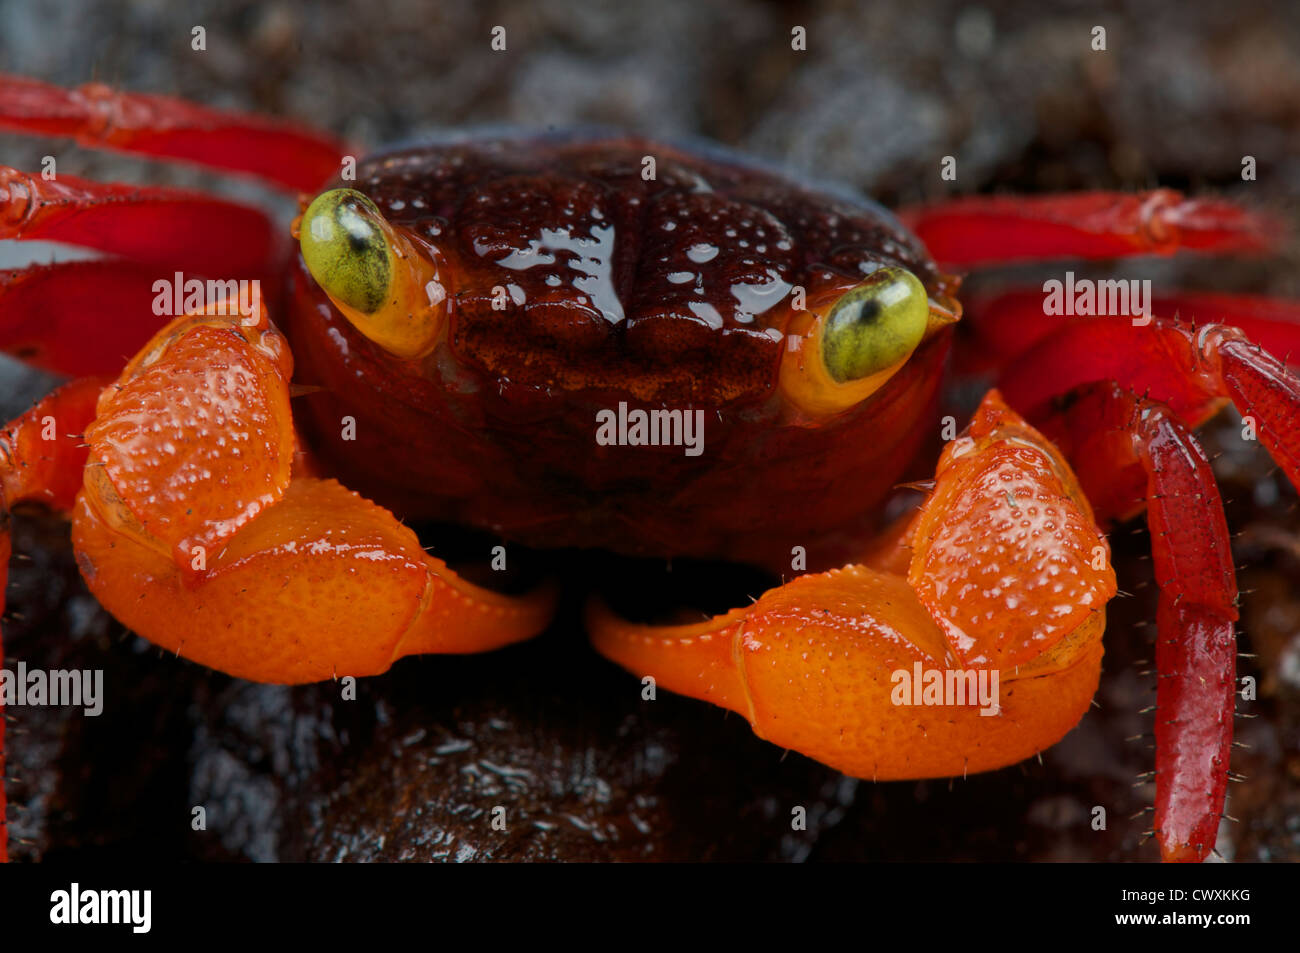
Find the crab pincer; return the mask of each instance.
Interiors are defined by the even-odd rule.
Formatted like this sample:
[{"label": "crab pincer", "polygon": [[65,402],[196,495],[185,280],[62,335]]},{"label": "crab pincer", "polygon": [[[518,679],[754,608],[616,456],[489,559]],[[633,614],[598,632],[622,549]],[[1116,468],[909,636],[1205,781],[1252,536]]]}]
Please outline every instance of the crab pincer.
[{"label": "crab pincer", "polygon": [[713,702],[745,715],[759,735],[859,777],[881,780],[962,775],[1015,763],[1055,743],[1078,722],[1098,687],[1106,604],[1116,587],[1107,544],[1068,465],[1048,441],[1003,404],[996,392],[988,394],[965,435],[949,444],[940,461],[930,497],[890,547],[842,569],[802,576],[761,596],[754,604],[698,624],[662,627],[627,623],[598,603],[591,606],[591,636],[598,651],[640,676],[650,676],[671,690]]},{"label": "crab pincer", "polygon": [[383,672],[399,657],[420,652],[478,652],[535,635],[549,620],[554,599],[547,589],[525,597],[504,596],[471,584],[424,551],[414,533],[387,511],[334,482],[302,474],[289,409],[290,356],[262,309],[257,315],[194,314],[179,318],[162,330],[99,399],[95,420],[87,429],[86,487],[73,510],[73,538],[83,575],[95,597],[137,632],[180,655],[249,680],[297,683]]}]

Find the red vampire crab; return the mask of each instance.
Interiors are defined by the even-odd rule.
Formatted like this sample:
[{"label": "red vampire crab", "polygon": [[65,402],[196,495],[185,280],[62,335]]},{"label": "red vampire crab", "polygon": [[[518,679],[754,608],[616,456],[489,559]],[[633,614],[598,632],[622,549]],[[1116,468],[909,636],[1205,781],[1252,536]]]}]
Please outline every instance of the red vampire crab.
[{"label": "red vampire crab", "polygon": [[[1293,482],[1300,482],[1299,382],[1279,359],[1300,337],[1294,305],[1244,296],[1158,298],[1156,317],[1045,318],[1040,301],[1012,293],[964,316],[999,375],[964,432],[947,442],[921,504],[882,529],[883,505],[932,438],[947,357],[961,313],[951,270],[1030,260],[1268,249],[1278,236],[1271,222],[1226,203],[1158,191],[953,200],[892,215],[864,200],[805,187],[735,156],[611,136],[464,139],[353,160],[346,146],[309,130],[169,99],[0,78],[0,127],[250,174],[302,195],[295,250],[260,210],[193,192],[0,171],[0,238],[55,240],[113,253],[114,259],[18,268],[0,283],[0,334],[5,351],[72,378],[0,434],[0,481],[5,507],[34,501],[71,514],[74,551],[89,589],[124,625],[177,654],[246,679],[290,683],[375,674],[409,653],[486,651],[542,632],[555,603],[553,587],[513,596],[473,584],[429,554],[400,519],[463,523],[523,545],[740,561],[792,578],[746,606],[703,621],[669,626],[628,621],[597,600],[586,615],[596,649],[642,678],[742,713],[760,736],[855,776],[879,780],[963,775],[1013,764],[1055,743],[1083,716],[1099,680],[1105,605],[1117,590],[1102,527],[1146,511],[1159,586],[1155,828],[1165,860],[1203,859],[1212,849],[1224,802],[1234,712],[1236,588],[1221,500],[1192,430],[1231,400]],[[993,702],[899,696],[899,675],[915,672],[959,687],[998,674]],[[215,298],[186,303],[185,278],[219,281]],[[176,293],[184,311],[164,327],[153,306]],[[1224,322],[1186,327],[1164,316],[1183,310]],[[263,295],[237,299],[254,279]]]}]

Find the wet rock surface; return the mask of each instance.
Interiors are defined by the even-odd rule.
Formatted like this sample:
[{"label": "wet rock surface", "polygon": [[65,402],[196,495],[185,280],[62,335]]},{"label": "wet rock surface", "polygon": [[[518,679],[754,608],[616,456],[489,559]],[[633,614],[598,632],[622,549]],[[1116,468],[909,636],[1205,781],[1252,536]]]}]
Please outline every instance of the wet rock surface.
[{"label": "wet rock surface", "polygon": [[[103,668],[107,699],[98,719],[65,709],[9,709],[9,794],[15,858],[171,860],[1154,860],[1155,843],[1143,840],[1153,788],[1133,782],[1151,767],[1152,654],[1154,606],[1146,532],[1126,526],[1113,537],[1123,597],[1112,603],[1102,687],[1080,726],[1039,760],[969,779],[881,784],[857,781],[756,739],[740,717],[665,693],[643,701],[640,682],[590,653],[572,610],[542,639],[483,657],[409,659],[344,699],[341,684],[288,688],[240,683],[157,651],[98,611],[79,580],[62,526],[36,513],[18,517],[4,656],[45,668]],[[396,141],[439,126],[502,122],[609,122],[659,136],[705,135],[871,191],[890,202],[944,194],[939,157],[958,157],[958,191],[1169,185],[1229,193],[1296,218],[1300,15],[1292,4],[1135,3],[1046,14],[1035,3],[848,5],[807,3],[621,4],[612,10],[576,3],[423,4],[394,0],[303,12],[292,4],[133,4],[122,14],[86,2],[47,8],[0,1],[0,60],[5,68],[69,84],[95,78],[218,104],[289,114],[370,142]],[[1300,860],[1300,516],[1293,491],[1228,417],[1204,434],[1222,483],[1244,595],[1242,672],[1259,678],[1260,701],[1241,704],[1233,769],[1249,779],[1232,786],[1219,850],[1236,860]],[[1144,263],[1123,273],[1176,285],[1300,295],[1295,249],[1269,261]],[[214,184],[207,175],[2,136],[2,162],[32,169],[53,149],[65,171],[108,179]],[[7,369],[0,388],[5,414],[21,410],[43,382]],[[488,30],[507,24],[509,52],[489,53]],[[1108,53],[1087,49],[1093,23],[1108,26]],[[809,52],[789,53],[790,28],[808,27]],[[1259,181],[1240,182],[1242,155],[1258,156]],[[188,49],[193,24],[207,27],[207,54]],[[1107,808],[1107,830],[1090,829],[1093,806]],[[191,830],[193,807],[207,809],[207,831]],[[791,830],[792,810],[806,809],[807,831]],[[505,831],[492,827],[495,808],[504,808]]]}]

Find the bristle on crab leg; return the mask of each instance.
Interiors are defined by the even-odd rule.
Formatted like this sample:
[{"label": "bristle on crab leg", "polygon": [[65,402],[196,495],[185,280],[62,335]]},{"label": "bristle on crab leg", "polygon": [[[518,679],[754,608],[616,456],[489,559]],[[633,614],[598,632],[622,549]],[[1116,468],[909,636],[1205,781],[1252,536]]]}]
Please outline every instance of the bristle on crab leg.
[{"label": "bristle on crab leg", "polygon": [[69,89],[22,77],[0,74],[0,128],[38,135],[74,138],[83,146],[185,161],[209,167],[249,174],[291,191],[313,191],[338,171],[341,157],[349,151],[344,143],[323,133],[278,119],[212,109],[171,97],[115,91],[104,84],[92,83]]}]

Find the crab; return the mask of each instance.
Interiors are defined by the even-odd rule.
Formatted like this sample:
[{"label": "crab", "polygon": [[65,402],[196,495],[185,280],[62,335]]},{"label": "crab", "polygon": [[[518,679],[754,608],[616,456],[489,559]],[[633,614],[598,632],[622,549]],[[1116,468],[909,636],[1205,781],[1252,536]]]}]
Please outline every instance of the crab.
[{"label": "crab", "polygon": [[[259,209],[195,192],[0,171],[0,238],[63,241],[113,257],[15,269],[0,280],[0,343],[9,354],[71,379],[0,431],[0,567],[9,560],[8,508],[34,502],[69,514],[76,560],[90,592],[124,625],[176,655],[245,679],[290,684],[377,674],[410,654],[486,652],[544,631],[558,600],[554,583],[520,594],[472,580],[429,553],[408,523],[473,526],[514,546],[730,561],[760,567],[783,580],[745,606],[689,622],[631,621],[594,597],[585,616],[594,648],[646,682],[740,712],[760,737],[863,779],[954,777],[1015,764],[1058,742],[1083,716],[1098,686],[1107,603],[1118,592],[1105,530],[1146,512],[1159,588],[1155,830],[1164,860],[1203,860],[1212,849],[1224,804],[1234,714],[1237,593],[1222,502],[1193,430],[1231,401],[1294,484],[1300,483],[1300,383],[1281,358],[1300,342],[1300,307],[1244,294],[1159,297],[1154,312],[1048,317],[1038,292],[1013,292],[960,305],[958,273],[1011,262],[1268,251],[1280,240],[1276,222],[1225,201],[1156,192],[960,198],[892,213],[859,196],[804,184],[737,154],[612,135],[466,136],[367,156],[310,128],[161,97],[0,76],[0,127],[248,175],[298,195],[299,215],[286,231]],[[961,433],[938,415],[954,343],[961,363],[997,377]],[[1181,324],[1178,314],[1214,315],[1214,323]],[[900,485],[920,502],[897,507]]]}]

